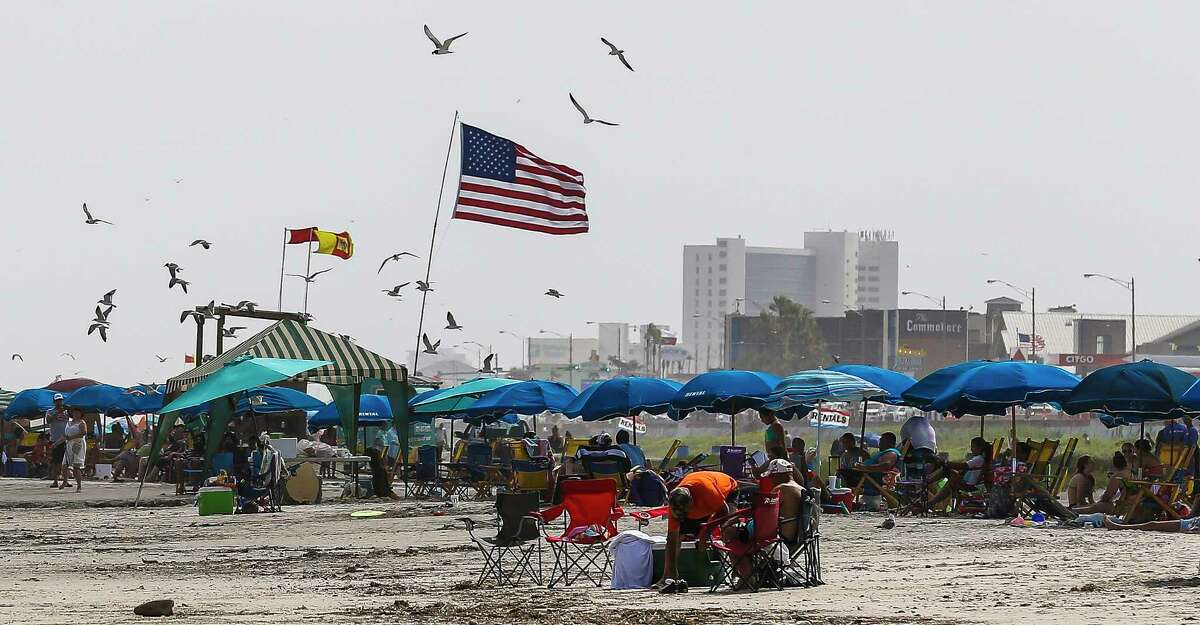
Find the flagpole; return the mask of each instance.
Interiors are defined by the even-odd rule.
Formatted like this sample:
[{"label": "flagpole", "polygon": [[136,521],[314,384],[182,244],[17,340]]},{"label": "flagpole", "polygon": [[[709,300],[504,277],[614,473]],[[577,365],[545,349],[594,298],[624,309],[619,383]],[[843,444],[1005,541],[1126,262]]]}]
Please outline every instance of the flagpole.
[{"label": "flagpole", "polygon": [[288,229],[284,228],[283,244],[282,249],[281,266],[279,286],[279,292],[277,310],[282,311],[282,301],[286,255],[286,251],[289,237],[288,236]]},{"label": "flagpole", "polygon": [[305,274],[305,288],[303,310],[304,314],[307,315],[307,310],[309,287],[311,283],[308,278],[311,274],[312,241],[312,240],[311,234],[308,244],[308,253]]},{"label": "flagpole", "polygon": [[[456,110],[453,118],[450,136],[447,149],[435,213],[435,218],[432,229],[425,278],[426,286],[430,282],[431,268],[437,229],[440,218],[440,209],[442,204],[446,175],[455,132],[460,112]],[[423,321],[425,313],[428,290],[424,290],[422,294],[422,298],[413,363],[413,374],[417,373],[417,365],[421,351],[421,339],[423,331]]]}]

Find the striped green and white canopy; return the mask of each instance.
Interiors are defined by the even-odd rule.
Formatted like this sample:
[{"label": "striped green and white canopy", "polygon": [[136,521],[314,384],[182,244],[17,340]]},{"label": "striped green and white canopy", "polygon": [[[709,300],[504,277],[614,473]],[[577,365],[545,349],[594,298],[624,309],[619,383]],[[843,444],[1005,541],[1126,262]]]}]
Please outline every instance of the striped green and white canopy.
[{"label": "striped green and white canopy", "polygon": [[16,394],[15,392],[9,391],[4,389],[0,389],[0,414],[2,416]]},{"label": "striped green and white canopy", "polygon": [[167,381],[167,394],[187,390],[221,368],[230,361],[247,353],[255,357],[316,360],[327,360],[333,363],[298,375],[294,380],[336,385],[351,385],[369,379],[405,381],[410,379],[405,367],[357,345],[346,339],[314,328],[293,320],[281,320],[210,361]]}]

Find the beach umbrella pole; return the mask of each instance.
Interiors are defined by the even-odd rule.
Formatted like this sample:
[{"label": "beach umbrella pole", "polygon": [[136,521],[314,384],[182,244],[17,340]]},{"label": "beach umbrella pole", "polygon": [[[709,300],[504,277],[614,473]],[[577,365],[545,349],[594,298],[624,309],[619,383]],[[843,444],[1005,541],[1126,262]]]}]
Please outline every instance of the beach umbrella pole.
[{"label": "beach umbrella pole", "polygon": [[865,448],[865,434],[867,414],[868,401],[864,396],[862,406],[862,421],[859,445]]},{"label": "beach umbrella pole", "polygon": [[1012,471],[1015,476],[1017,468],[1017,460],[1015,456],[1016,448],[1016,425],[1015,418],[1016,416],[1015,405],[1010,407],[1011,421],[1011,429],[1010,433],[1011,437],[1010,448],[1012,450],[1011,457]]}]

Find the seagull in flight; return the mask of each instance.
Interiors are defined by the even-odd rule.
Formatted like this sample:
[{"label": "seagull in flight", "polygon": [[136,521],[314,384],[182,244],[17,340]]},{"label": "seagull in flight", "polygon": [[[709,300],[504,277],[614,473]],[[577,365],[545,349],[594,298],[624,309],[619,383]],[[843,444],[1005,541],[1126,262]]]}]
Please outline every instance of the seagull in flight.
[{"label": "seagull in flight", "polygon": [[417,290],[423,292],[431,292],[435,290],[431,286],[432,282],[426,282],[417,280]]},{"label": "seagull in flight", "polygon": [[236,326],[230,327],[222,329],[222,338],[237,338],[236,333],[241,330],[246,329],[245,327]]},{"label": "seagull in flight", "polygon": [[98,332],[102,341],[107,342],[107,338],[106,333],[109,325],[105,323],[97,323],[93,322],[89,327],[87,334],[90,335],[94,332]]},{"label": "seagull in flight", "polygon": [[385,258],[381,264],[377,273],[378,275],[382,270],[388,261],[398,261],[401,257],[406,256],[410,256],[414,258],[419,258],[419,256],[406,251],[394,254]]},{"label": "seagull in flight", "polygon": [[192,242],[189,247],[197,246],[197,245],[201,246],[205,250],[211,249],[212,244],[204,239],[197,239]]},{"label": "seagull in flight", "polygon": [[230,304],[222,303],[223,307],[233,310],[243,310],[247,312],[253,313],[258,305],[254,302],[247,300],[241,300],[236,305]]},{"label": "seagull in flight", "polygon": [[95,311],[95,317],[92,321],[96,323],[109,324],[107,318],[114,308],[110,306],[106,310],[102,310],[100,306],[96,306]]},{"label": "seagull in flight", "polygon": [[211,300],[204,308],[202,312],[206,318],[211,319],[216,319],[216,305],[215,300]]},{"label": "seagull in flight", "polygon": [[164,267],[168,269],[171,278],[174,279],[177,277],[177,273],[183,271],[183,268],[176,264],[177,263],[169,262],[164,264]]},{"label": "seagull in flight", "polygon": [[168,359],[168,358],[155,354],[155,356],[161,364],[162,363],[166,363]]},{"label": "seagull in flight", "polygon": [[438,353],[437,350],[441,343],[441,340],[431,343],[427,334],[423,333],[422,336],[422,341],[425,347],[423,353],[435,355]]},{"label": "seagull in flight", "polygon": [[112,307],[116,307],[112,300],[117,290],[113,289],[105,294],[97,303],[107,306]]},{"label": "seagull in flight", "polygon": [[556,289],[551,288],[546,291],[544,295],[556,298],[561,298],[565,295]]},{"label": "seagull in flight", "polygon": [[181,314],[180,319],[180,323],[183,323],[187,318],[192,317],[198,322],[202,321],[206,317],[203,313],[193,310],[184,310]]},{"label": "seagull in flight", "polygon": [[77,360],[76,356],[74,354],[65,352],[60,354],[60,356],[67,357],[71,358],[73,360]]},{"label": "seagull in flight", "polygon": [[19,360],[24,363],[24,359],[22,355],[18,353],[13,353],[10,360],[15,361]]},{"label": "seagull in flight", "polygon": [[87,206],[84,202],[82,208],[85,215],[85,223],[89,225],[93,225],[101,223],[111,225],[113,225],[112,222],[96,218],[92,215]]},{"label": "seagull in flight", "polygon": [[449,310],[446,315],[447,322],[448,324],[445,329],[450,330],[461,330],[462,326],[457,323],[454,317]]},{"label": "seagull in flight", "polygon": [[479,373],[493,373],[497,372],[493,369],[492,364],[495,356],[494,352],[485,358],[483,362],[483,368],[479,370]]},{"label": "seagull in flight", "polygon": [[602,36],[600,40],[610,48],[609,55],[617,56],[623,65],[631,71],[635,71],[624,56],[625,51],[619,49],[612,43]]},{"label": "seagull in flight", "polygon": [[427,25],[424,25],[424,32],[435,46],[435,50],[431,53],[435,55],[440,55],[453,53],[449,48],[453,41],[469,33],[466,32],[449,38],[444,41],[440,41],[432,32]]},{"label": "seagull in flight", "polygon": [[307,276],[300,274],[286,274],[289,276],[294,277],[298,277],[304,279],[306,283],[311,283],[315,282],[317,276],[321,274],[332,270],[332,268],[328,268],[330,269],[321,270]]},{"label": "seagull in flight", "polygon": [[619,124],[599,119],[592,118],[578,102],[573,95],[569,93],[570,100],[574,106],[584,118],[584,123],[587,124],[594,122],[609,126],[618,126]]},{"label": "seagull in flight", "polygon": [[391,297],[401,297],[400,290],[411,282],[406,282],[395,286],[391,289],[385,289],[381,291]]},{"label": "seagull in flight", "polygon": [[185,294],[188,292],[187,289],[191,282],[172,276],[169,283],[169,289],[175,287],[173,286],[179,285]]}]

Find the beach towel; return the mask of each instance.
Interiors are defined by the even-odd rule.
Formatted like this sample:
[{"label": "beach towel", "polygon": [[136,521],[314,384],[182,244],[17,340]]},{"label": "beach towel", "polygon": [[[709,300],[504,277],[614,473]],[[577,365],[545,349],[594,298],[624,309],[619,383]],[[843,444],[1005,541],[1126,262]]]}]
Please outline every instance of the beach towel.
[{"label": "beach towel", "polygon": [[652,537],[640,531],[634,530],[627,530],[614,537],[609,543],[608,547],[613,558],[611,589],[647,588],[653,583],[653,548],[656,543],[665,543],[665,537]]}]

